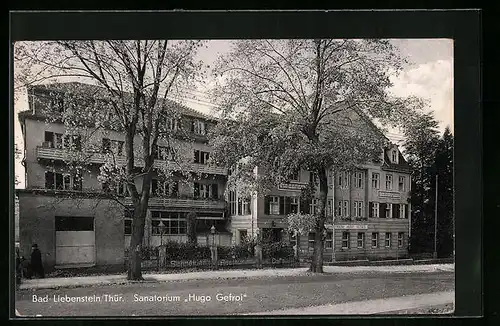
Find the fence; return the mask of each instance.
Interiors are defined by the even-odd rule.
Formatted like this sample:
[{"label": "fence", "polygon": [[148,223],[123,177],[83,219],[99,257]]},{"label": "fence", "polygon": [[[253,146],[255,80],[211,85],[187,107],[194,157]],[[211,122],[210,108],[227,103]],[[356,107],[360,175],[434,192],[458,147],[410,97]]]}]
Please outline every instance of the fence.
[{"label": "fence", "polygon": [[[244,250],[254,248],[242,247],[218,247],[214,256],[213,248],[202,246],[194,246],[191,248],[175,248],[175,252],[168,252],[166,248],[157,247],[155,248],[147,248],[142,255],[142,260],[141,265],[143,270],[155,270],[160,271],[164,270],[187,269],[191,268],[200,269],[229,269],[234,268],[289,267],[293,267],[298,266],[299,262],[294,258],[293,251],[288,250],[280,251],[275,248],[264,248],[264,257],[255,253],[254,250]],[[197,258],[182,257],[183,253]],[[124,262],[128,264],[128,253]]]}]

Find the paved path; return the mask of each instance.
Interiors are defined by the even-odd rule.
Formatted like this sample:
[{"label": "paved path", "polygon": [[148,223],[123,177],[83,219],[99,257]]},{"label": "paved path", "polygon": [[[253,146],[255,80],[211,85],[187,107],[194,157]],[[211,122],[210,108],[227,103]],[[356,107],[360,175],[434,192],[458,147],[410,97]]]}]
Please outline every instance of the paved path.
[{"label": "paved path", "polygon": [[375,314],[394,312],[401,310],[415,309],[454,303],[454,291],[445,291],[435,293],[412,295],[380,299],[351,302],[346,303],[297,308],[281,310],[277,310],[248,314],[246,315],[337,315],[352,315]]},{"label": "paved path", "polygon": [[[160,282],[211,279],[226,279],[243,278],[266,277],[273,277],[296,276],[309,275],[308,268],[286,268],[281,269],[241,270],[209,271],[170,274],[144,273],[144,280],[152,282]],[[21,290],[26,289],[37,289],[67,287],[87,286],[111,284],[126,284],[130,283],[124,274],[109,275],[63,278],[52,278],[24,280],[20,287]],[[427,272],[454,272],[454,264],[440,264],[438,265],[410,265],[388,266],[358,266],[354,267],[342,266],[324,266],[325,273],[339,274],[344,273],[404,273]]]}]

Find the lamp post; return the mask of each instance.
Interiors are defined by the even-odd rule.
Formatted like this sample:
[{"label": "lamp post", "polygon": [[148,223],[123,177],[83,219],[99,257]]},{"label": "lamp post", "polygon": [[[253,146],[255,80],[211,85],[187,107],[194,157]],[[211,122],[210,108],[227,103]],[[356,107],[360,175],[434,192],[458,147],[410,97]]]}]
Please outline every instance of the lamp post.
[{"label": "lamp post", "polygon": [[213,224],[210,230],[212,237],[212,246],[215,246],[215,227]]}]

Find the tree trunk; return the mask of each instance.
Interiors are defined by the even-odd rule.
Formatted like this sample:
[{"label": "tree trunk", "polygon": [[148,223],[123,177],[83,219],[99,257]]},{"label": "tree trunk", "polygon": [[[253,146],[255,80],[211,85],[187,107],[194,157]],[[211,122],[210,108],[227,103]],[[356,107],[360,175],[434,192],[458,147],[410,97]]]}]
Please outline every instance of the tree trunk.
[{"label": "tree trunk", "polygon": [[142,243],[144,235],[144,231],[146,211],[142,203],[134,208],[134,217],[132,223],[132,233],[129,250],[129,262],[127,280],[143,280],[142,275],[141,265],[142,259],[141,255],[142,249]]},{"label": "tree trunk", "polygon": [[327,200],[328,188],[326,170],[323,168],[318,170],[319,186],[320,190],[319,201],[319,209],[318,216],[316,221],[315,234],[315,238],[313,255],[310,268],[310,271],[314,273],[323,273],[323,258],[325,234],[325,228],[326,204]]}]

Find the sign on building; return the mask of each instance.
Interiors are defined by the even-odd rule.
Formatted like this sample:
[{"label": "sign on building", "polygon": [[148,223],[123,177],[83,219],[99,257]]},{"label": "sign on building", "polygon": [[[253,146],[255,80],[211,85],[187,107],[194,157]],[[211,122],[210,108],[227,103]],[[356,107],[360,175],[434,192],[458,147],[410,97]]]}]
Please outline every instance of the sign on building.
[{"label": "sign on building", "polygon": [[335,225],[335,229],[340,229],[345,230],[352,229],[356,230],[363,229],[368,229],[368,225],[364,225],[350,224],[347,224],[343,225]]},{"label": "sign on building", "polygon": [[380,190],[378,196],[381,198],[400,199],[401,197],[401,195],[397,192],[381,191]]},{"label": "sign on building", "polygon": [[300,183],[282,183],[284,184],[280,184],[278,187],[279,190],[300,190],[304,188],[308,184]]}]

